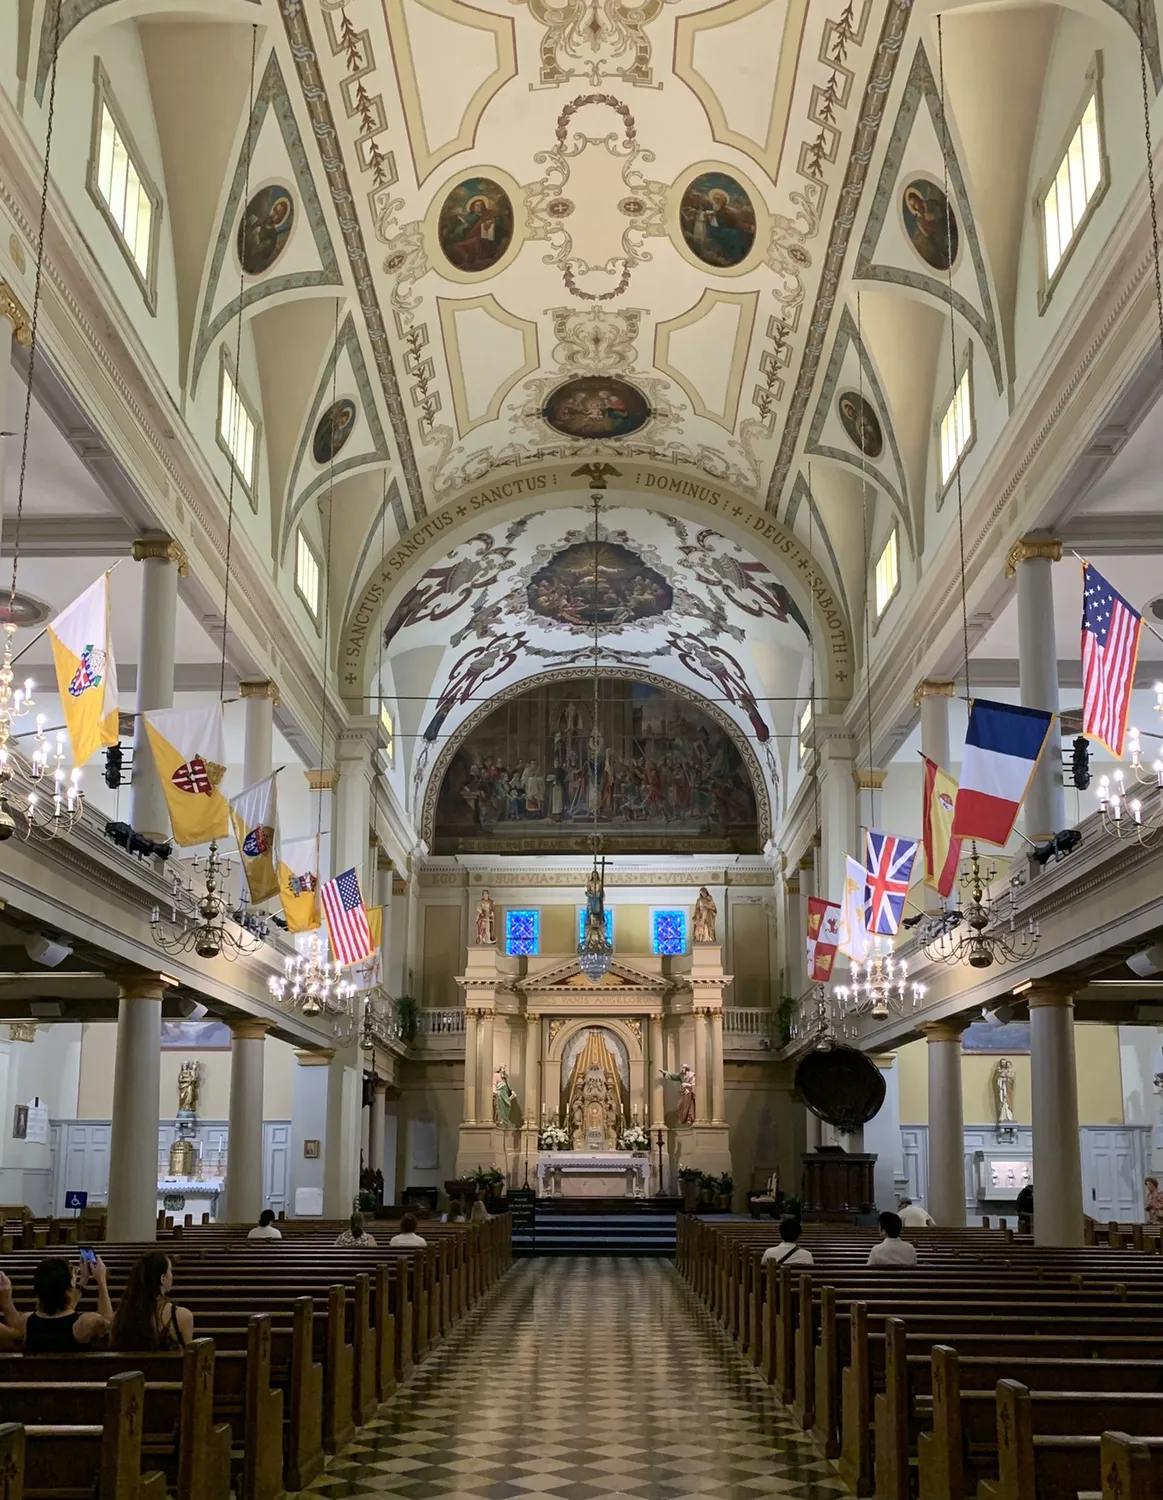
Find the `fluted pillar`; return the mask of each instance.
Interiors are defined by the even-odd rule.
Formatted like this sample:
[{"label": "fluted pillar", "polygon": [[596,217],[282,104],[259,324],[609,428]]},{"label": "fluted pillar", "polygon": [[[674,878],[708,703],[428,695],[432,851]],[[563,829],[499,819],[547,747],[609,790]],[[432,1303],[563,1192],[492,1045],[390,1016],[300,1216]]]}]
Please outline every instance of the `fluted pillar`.
[{"label": "fluted pillar", "polygon": [[264,1051],[269,1022],[248,1018],[229,1021],[232,1036],[229,1105],[228,1157],[224,1217],[229,1223],[255,1222],[263,1208],[263,1187]]},{"label": "fluted pillar", "polygon": [[491,1007],[482,1011],[478,1036],[478,1122],[494,1124],[494,1113],[492,1092],[495,1046],[495,1012]]},{"label": "fluted pillar", "polygon": [[965,1160],[961,1060],[961,1035],[970,1018],[958,1018],[920,1025],[927,1043],[928,1087],[928,1179],[927,1208],[940,1227],[964,1227],[966,1220],[965,1197]]},{"label": "fluted pillar", "polygon": [[164,794],[154,763],[142,714],[147,711],[173,707],[178,577],[188,574],[187,556],[180,544],[165,536],[140,538],[133,543],[132,556],[143,568],[137,675],[137,714],[134,734],[132,792],[132,825],[139,834],[160,841],[170,837],[170,824]]},{"label": "fluted pillar", "polygon": [[856,782],[854,778],[855,741],[838,717],[817,716],[815,728],[815,740],[820,791],[821,850],[822,860],[817,863],[814,895],[839,902],[842,898],[846,856],[857,852]]},{"label": "fluted pillar", "polygon": [[1077,1246],[1082,1244],[1084,1211],[1078,1114],[1073,997],[1069,990],[1045,981],[1032,981],[1014,991],[1028,1000],[1030,1012],[1031,1092],[1033,1134],[1034,1238],[1038,1246]]},{"label": "fluted pillar", "polygon": [[710,1032],[711,1071],[713,1086],[710,1107],[711,1122],[720,1124],[725,1123],[725,1072],[723,1030],[723,1017],[721,1008],[717,1007],[709,1012],[708,1021]]},{"label": "fluted pillar", "polygon": [[238,690],[245,706],[243,785],[249,787],[269,776],[273,768],[273,713],[278,701],[277,691],[273,682],[265,680],[241,680]]},{"label": "fluted pillar", "polygon": [[537,1012],[527,1012],[526,1019],[524,1072],[524,1119],[526,1127],[539,1129],[541,1112],[542,1084],[541,1073],[542,1043],[541,1015]]},{"label": "fluted pillar", "polygon": [[337,873],[350,868],[355,868],[365,903],[371,898],[371,881],[368,874],[371,849],[369,838],[372,796],[373,758],[378,721],[364,718],[340,734],[336,743],[336,768],[338,773],[332,830],[333,866]]},{"label": "fluted pillar", "polygon": [[708,1014],[705,1009],[698,1009],[694,1012],[696,1093],[696,1123],[707,1123],[710,1119],[709,1107],[710,1103],[711,1083],[709,1072],[709,1052],[708,1043],[709,1035]]},{"label": "fluted pillar", "polygon": [[806,974],[806,927],[800,877],[798,872],[785,878],[784,887],[787,932],[785,942],[785,949],[787,966],[786,979],[789,994],[797,999],[803,995],[807,987]]},{"label": "fluted pillar", "polygon": [[120,980],[110,1145],[108,1203],[106,1238],[113,1242],[153,1241],[156,1233],[160,1091],[160,1035],[162,998],[171,981],[158,974],[145,974]]},{"label": "fluted pillar", "polygon": [[477,1122],[477,1082],[479,1070],[479,1010],[472,1008],[466,1008],[466,1026],[464,1080],[464,1122],[471,1124]]},{"label": "fluted pillar", "polygon": [[[1035,535],[1022,538],[1010,549],[1006,564],[1007,576],[1017,576],[1019,679],[1022,706],[1059,713],[1059,696],[1052,568],[1062,555],[1062,542],[1052,537]],[[1066,826],[1065,793],[1062,773],[1060,728],[1055,716],[1041,758],[1028,791],[1024,806],[1024,832],[1033,841],[1045,840]]]},{"label": "fluted pillar", "polygon": [[664,1081],[662,1074],[665,1064],[662,1016],[653,1014],[649,1019],[649,1063],[651,1071],[650,1102],[650,1123],[655,1128],[665,1125],[664,1090]]},{"label": "fluted pillar", "polygon": [[374,900],[381,910],[381,976],[384,989],[389,990],[389,968],[391,959],[393,882],[394,874],[392,860],[380,849],[376,857],[376,879]]},{"label": "fluted pillar", "polygon": [[[5,446],[6,442],[16,442],[22,427],[22,413],[18,409],[23,392],[21,384],[14,376],[12,357],[16,343],[27,347],[31,342],[31,321],[28,313],[8,283],[0,279],[0,432],[14,434],[10,439],[0,438],[0,533],[3,528],[4,506]],[[0,546],[0,552],[10,559],[13,549],[10,538],[7,545]]]},{"label": "fluted pillar", "polygon": [[387,1081],[377,1077],[370,1114],[369,1167],[371,1171],[385,1172],[386,1089]]},{"label": "fluted pillar", "polygon": [[358,1186],[361,1131],[362,1055],[356,1045],[336,1050],[327,1065],[326,1132],[324,1147],[323,1213],[325,1218],[342,1219],[350,1215]]},{"label": "fluted pillar", "polygon": [[408,993],[419,997],[421,979],[419,957],[419,924],[420,910],[418,877],[413,871],[408,876],[406,902],[406,939],[404,969],[404,986]]}]

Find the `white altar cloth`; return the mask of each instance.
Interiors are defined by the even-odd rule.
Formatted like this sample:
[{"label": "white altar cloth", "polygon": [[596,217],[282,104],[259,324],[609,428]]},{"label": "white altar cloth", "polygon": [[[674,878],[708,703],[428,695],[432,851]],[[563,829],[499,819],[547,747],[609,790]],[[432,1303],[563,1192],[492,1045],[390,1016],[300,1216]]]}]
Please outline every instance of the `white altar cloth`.
[{"label": "white altar cloth", "polygon": [[651,1165],[649,1155],[619,1151],[589,1152],[587,1151],[539,1151],[537,1170],[539,1194],[544,1197],[648,1197],[650,1187]]}]

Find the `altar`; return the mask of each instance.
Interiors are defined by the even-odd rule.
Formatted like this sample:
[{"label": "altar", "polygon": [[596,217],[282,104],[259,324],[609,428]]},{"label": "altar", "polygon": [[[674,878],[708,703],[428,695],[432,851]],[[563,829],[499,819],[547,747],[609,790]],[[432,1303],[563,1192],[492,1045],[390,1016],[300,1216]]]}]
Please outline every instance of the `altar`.
[{"label": "altar", "polygon": [[608,1198],[614,1197],[639,1198],[648,1196],[650,1191],[651,1163],[648,1154],[623,1151],[545,1151],[539,1152],[537,1168],[538,1192],[541,1197]]},{"label": "altar", "polygon": [[216,1219],[219,1202],[226,1183],[222,1177],[196,1178],[167,1176],[157,1181],[157,1209],[173,1217],[179,1222],[189,1213],[195,1223],[201,1222],[202,1213],[208,1213],[212,1222]]}]

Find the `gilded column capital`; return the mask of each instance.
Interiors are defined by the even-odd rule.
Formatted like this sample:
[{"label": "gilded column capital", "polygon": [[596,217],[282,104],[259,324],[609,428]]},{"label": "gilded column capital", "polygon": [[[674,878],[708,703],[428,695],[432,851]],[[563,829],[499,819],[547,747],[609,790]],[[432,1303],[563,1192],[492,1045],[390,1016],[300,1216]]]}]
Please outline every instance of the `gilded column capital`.
[{"label": "gilded column capital", "polygon": [[796,875],[785,878],[785,890],[787,894],[797,896],[801,894],[801,884],[799,876]]},{"label": "gilded column capital", "polygon": [[315,1050],[295,1049],[294,1054],[297,1063],[301,1066],[328,1066],[335,1055],[334,1049],[324,1049]]},{"label": "gilded column capital", "polygon": [[1063,549],[1062,540],[1049,536],[1030,535],[1019,539],[1012,545],[1006,557],[1005,568],[1005,575],[1007,579],[1014,577],[1020,564],[1029,560],[1040,559],[1056,562],[1061,560]]},{"label": "gilded column capital", "polygon": [[887,769],[867,768],[853,770],[853,779],[859,791],[881,791],[884,787],[888,773]]},{"label": "gilded column capital", "polygon": [[135,539],[132,545],[131,554],[134,561],[141,562],[148,559],[159,559],[176,564],[180,578],[187,578],[189,574],[189,564],[187,552],[180,542],[166,536],[146,536]]},{"label": "gilded column capital", "polygon": [[156,973],[123,974],[111,976],[115,978],[118,986],[119,997],[125,999],[142,999],[162,1001],[167,989],[176,985],[177,981],[168,975]]},{"label": "gilded column capital", "polygon": [[273,1022],[252,1017],[227,1018],[226,1024],[235,1040],[262,1040],[272,1028]]},{"label": "gilded column capital", "polygon": [[242,699],[255,698],[269,698],[276,708],[280,705],[279,693],[275,683],[267,679],[260,680],[244,680],[239,682],[239,694]]},{"label": "gilded column capital", "polygon": [[338,783],[339,773],[334,768],[308,768],[304,773],[307,780],[310,792],[333,791]]},{"label": "gilded column capital", "polygon": [[1015,986],[1012,994],[1026,1003],[1030,1009],[1041,1007],[1072,1008],[1074,1001],[1074,991],[1077,985],[1066,981],[1052,978],[1027,980]]},{"label": "gilded column capital", "polygon": [[8,320],[12,326],[13,336],[18,343],[25,347],[31,346],[32,329],[30,316],[7,282],[0,278],[0,316]]},{"label": "gilded column capital", "polygon": [[394,871],[394,866],[391,858],[381,847],[377,849],[376,864],[376,868],[378,873],[390,873]]},{"label": "gilded column capital", "polygon": [[919,708],[923,699],[933,697],[953,698],[955,694],[955,682],[951,679],[923,679],[916,684],[913,694],[913,706]]},{"label": "gilded column capital", "polygon": [[809,853],[801,856],[797,863],[797,869],[800,871],[806,871],[814,869],[815,861],[813,854]]},{"label": "gilded column capital", "polygon": [[929,1022],[923,1022],[917,1027],[927,1042],[954,1042],[959,1041],[963,1032],[972,1022],[974,1018],[970,1015],[962,1015]]}]

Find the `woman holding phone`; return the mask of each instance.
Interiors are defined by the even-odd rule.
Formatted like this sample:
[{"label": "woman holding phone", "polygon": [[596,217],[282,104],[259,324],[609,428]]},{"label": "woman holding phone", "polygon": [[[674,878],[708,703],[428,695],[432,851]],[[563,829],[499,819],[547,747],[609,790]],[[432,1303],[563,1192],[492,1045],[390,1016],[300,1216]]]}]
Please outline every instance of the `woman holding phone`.
[{"label": "woman holding phone", "polygon": [[[33,1286],[36,1297],[36,1310],[30,1313],[18,1313],[13,1302],[11,1284],[7,1276],[0,1272],[0,1317],[8,1334],[8,1342],[0,1340],[0,1349],[19,1347],[22,1339],[25,1354],[74,1352],[89,1345],[109,1331],[113,1316],[104,1263],[91,1250],[82,1261],[79,1277],[77,1264],[59,1256],[43,1260],[34,1271]],[[97,1287],[97,1312],[80,1313],[76,1309],[90,1271]]]}]

